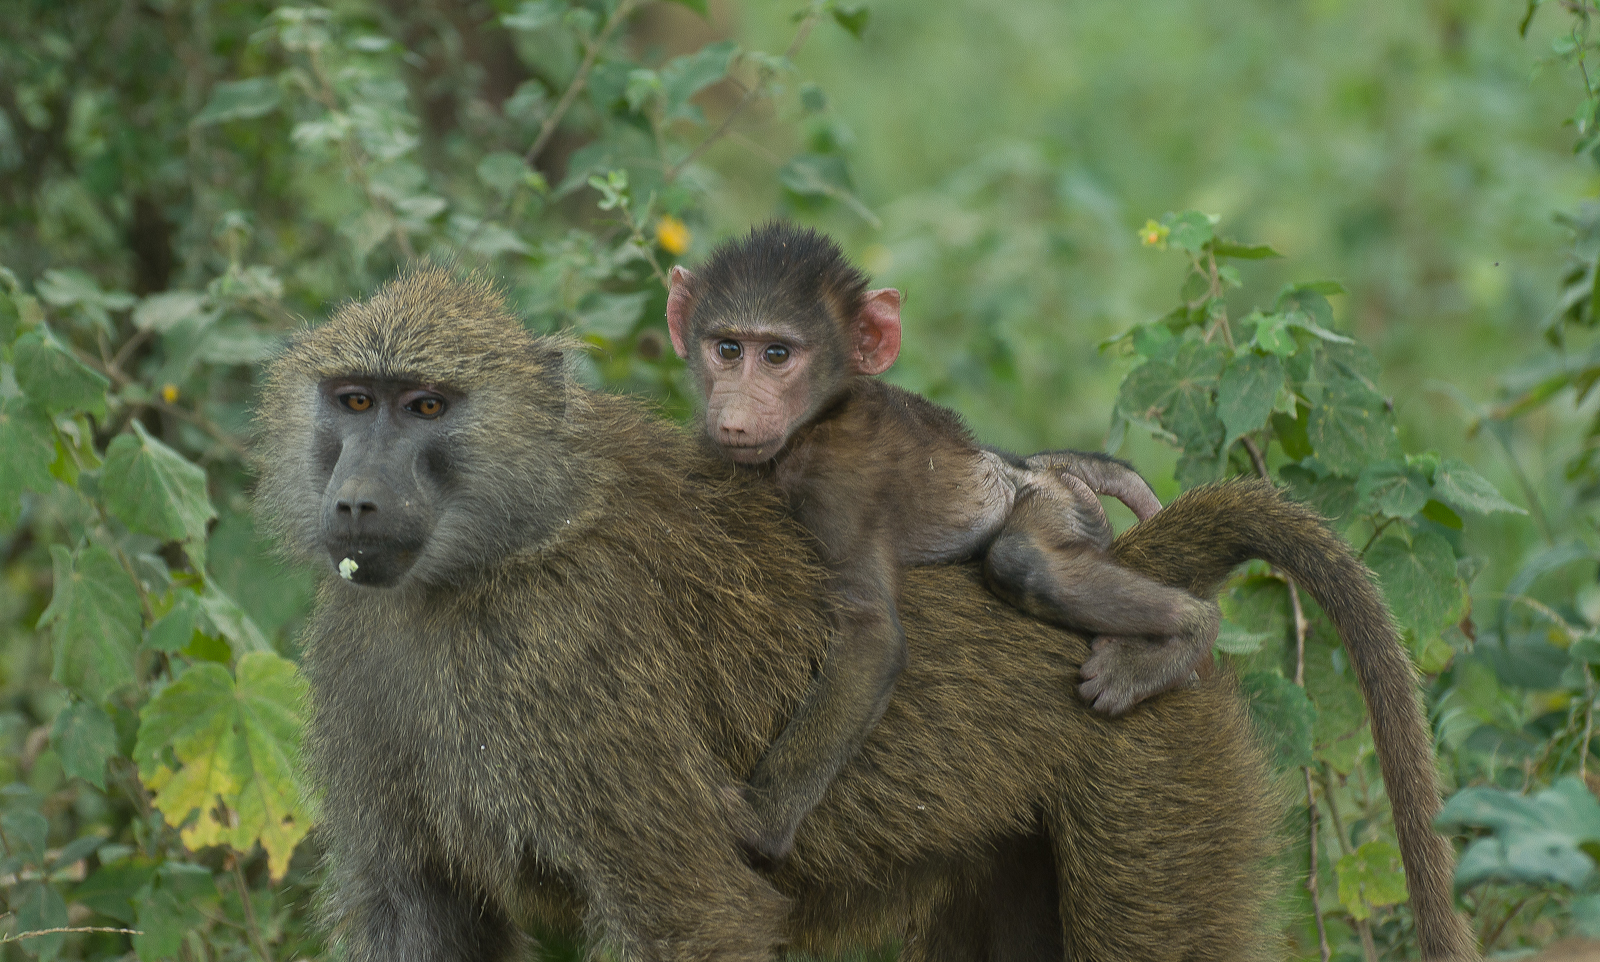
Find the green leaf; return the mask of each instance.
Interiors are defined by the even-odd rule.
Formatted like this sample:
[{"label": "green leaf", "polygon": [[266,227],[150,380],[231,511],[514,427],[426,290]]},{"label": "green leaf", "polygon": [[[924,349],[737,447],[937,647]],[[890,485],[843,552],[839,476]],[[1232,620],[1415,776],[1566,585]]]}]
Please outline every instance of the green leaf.
[{"label": "green leaf", "polygon": [[835,4],[832,9],[832,14],[836,23],[859,41],[869,21],[870,11],[864,5],[840,2]]},{"label": "green leaf", "polygon": [[213,89],[208,103],[192,120],[193,125],[201,126],[228,121],[261,117],[277,109],[281,100],[281,90],[275,79],[270,77],[257,77],[241,80],[218,83]]},{"label": "green leaf", "polygon": [[1269,672],[1251,672],[1240,680],[1255,726],[1276,766],[1286,770],[1313,764],[1312,733],[1317,712],[1302,688],[1280,675]]},{"label": "green leaf", "polygon": [[154,866],[140,861],[124,860],[110,864],[104,864],[72,892],[72,900],[131,927],[136,922],[135,901],[156,873]]},{"label": "green leaf", "polygon": [[180,651],[189,645],[195,632],[198,606],[194,593],[186,589],[177,589],[179,596],[171,609],[151,626],[147,633],[145,645],[153,650],[169,653]]},{"label": "green leaf", "polygon": [[44,493],[53,489],[55,481],[48,468],[56,456],[55,430],[48,418],[23,397],[0,398],[0,464],[6,465],[6,471],[0,473],[0,526],[8,526],[19,517],[21,492],[28,490]]},{"label": "green leaf", "polygon": [[1213,223],[1207,215],[1193,210],[1183,212],[1172,219],[1169,224],[1170,232],[1168,239],[1169,243],[1182,248],[1191,255],[1198,256],[1206,245],[1212,242],[1214,238]]},{"label": "green leaf", "polygon": [[1218,240],[1213,246],[1213,253],[1218,257],[1226,257],[1238,259],[1257,259],[1280,258],[1284,256],[1268,245],[1247,245],[1227,240]]},{"label": "green leaf", "polygon": [[1371,464],[1362,471],[1356,486],[1358,497],[1371,504],[1378,513],[1390,518],[1409,518],[1421,511],[1430,498],[1431,486],[1421,470],[1402,461],[1392,460]]},{"label": "green leaf", "polygon": [[1422,517],[1448,528],[1459,531],[1464,529],[1464,523],[1460,516],[1448,506],[1437,500],[1430,499],[1425,505],[1420,513]]},{"label": "green leaf", "polygon": [[[239,659],[237,682],[221,664],[197,663],[144,708],[134,758],[147,785],[155,792],[154,803],[171,825],[182,826],[182,840],[190,849],[224,844],[246,853],[258,842],[266,849],[271,877],[281,878],[296,845],[310,828],[310,818],[295,780],[307,687],[292,663],[270,652],[251,652]],[[166,752],[169,748],[178,768],[169,768]],[[219,801],[234,818],[218,815]]]},{"label": "green leaf", "polygon": [[0,819],[0,827],[4,832],[11,854],[21,857],[28,865],[44,866],[49,829],[49,822],[40,812],[26,808],[17,808],[7,812]]},{"label": "green leaf", "polygon": [[1358,477],[1366,465],[1375,460],[1397,458],[1400,453],[1393,422],[1382,397],[1355,379],[1345,379],[1327,387],[1318,403],[1312,405],[1307,425],[1307,436],[1323,464],[1337,473],[1350,477]]},{"label": "green leaf", "polygon": [[566,11],[566,4],[553,0],[524,0],[513,13],[505,14],[500,17],[502,25],[512,30],[531,31],[542,29],[559,23]]},{"label": "green leaf", "polygon": [[98,705],[88,702],[78,702],[61,711],[57,716],[52,731],[52,741],[66,774],[89,782],[104,792],[105,788],[104,772],[106,761],[117,754],[117,736],[112,720]]},{"label": "green leaf", "polygon": [[610,339],[621,338],[630,333],[641,318],[644,308],[651,296],[651,292],[643,291],[629,294],[614,294],[596,293],[585,299],[578,313],[578,325],[583,332]]},{"label": "green leaf", "polygon": [[[16,915],[15,930],[20,936],[28,932],[63,928],[69,925],[66,903],[52,885],[40,882],[26,882],[9,894],[10,904]],[[64,932],[34,937],[22,937],[19,942],[24,950],[42,960],[54,959],[66,941]]]},{"label": "green leaf", "polygon": [[779,180],[783,187],[801,196],[823,196],[836,198],[851,191],[852,187],[844,159],[840,156],[829,154],[801,154],[792,158],[779,172]]},{"label": "green leaf", "polygon": [[670,0],[694,11],[704,17],[708,17],[707,0]]},{"label": "green leaf", "polygon": [[101,489],[107,507],[134,531],[176,541],[204,542],[207,524],[216,515],[207,496],[205,471],[148,433],[138,419],[132,422],[134,434],[119,434],[108,447],[101,477]]},{"label": "green leaf", "polygon": [[105,392],[109,382],[107,378],[87,367],[51,337],[36,331],[24,334],[13,346],[14,369],[18,384],[26,395],[50,413],[86,411],[101,419],[106,415]]},{"label": "green leaf", "polygon": [[1437,636],[1453,619],[1463,600],[1462,586],[1458,577],[1453,550],[1442,536],[1425,531],[1417,534],[1409,546],[1398,538],[1384,538],[1367,553],[1365,561],[1379,575],[1388,601],[1398,621],[1411,631],[1419,647]]},{"label": "green leaf", "polygon": [[1216,412],[1214,396],[1218,386],[1225,356],[1222,349],[1191,336],[1174,342],[1158,356],[1130,373],[1123,383],[1117,408],[1134,421],[1159,424],[1178,438],[1185,450],[1198,456],[1214,458],[1224,438],[1225,429]]},{"label": "green leaf", "polygon": [[1340,901],[1355,920],[1363,920],[1371,917],[1373,907],[1399,904],[1407,899],[1407,889],[1398,849],[1391,842],[1376,840],[1364,844],[1354,851],[1340,858],[1336,865]]},{"label": "green leaf", "polygon": [[675,58],[662,65],[658,72],[665,96],[664,118],[668,120],[677,119],[701,120],[700,112],[689,104],[690,99],[702,90],[724,78],[732,61],[738,50],[738,45],[731,40],[707,45],[694,53]]},{"label": "green leaf", "polygon": [[182,957],[180,950],[188,933],[197,929],[205,920],[196,907],[181,900],[171,890],[159,889],[136,899],[137,910],[136,927],[141,934],[131,937],[140,962],[164,962]]},{"label": "green leaf", "polygon": [[1470,786],[1448,800],[1434,823],[1442,832],[1453,833],[1468,828],[1489,830],[1491,834],[1471,841],[1458,864],[1455,879],[1457,889],[1466,889],[1487,880],[1536,885],[1553,882],[1580,891],[1588,888],[1595,877],[1594,859],[1585,851],[1600,840],[1600,805],[1579,779],[1568,775],[1530,798],[1496,788]]},{"label": "green leaf", "polygon": [[51,625],[54,641],[54,667],[51,678],[97,703],[118,687],[134,680],[133,656],[139,642],[142,614],[138,588],[122,565],[104,548],[90,545],[75,556],[60,544],[50,546],[54,565],[54,591],[51,602],[39,619],[39,626]]},{"label": "green leaf", "polygon": [[1527,515],[1527,511],[1506,500],[1493,485],[1460,459],[1451,457],[1443,460],[1434,475],[1433,487],[1436,495],[1456,509],[1483,514],[1494,512],[1508,512]]},{"label": "green leaf", "polygon": [[163,333],[171,330],[179,325],[199,319],[205,313],[206,295],[190,291],[173,291],[151,295],[143,299],[133,311],[132,318],[135,328]]},{"label": "green leaf", "polygon": [[1250,343],[1252,347],[1269,354],[1285,357],[1294,354],[1298,347],[1296,340],[1288,328],[1288,316],[1279,313],[1267,314],[1255,312],[1243,319],[1245,324],[1254,323],[1255,332]]},{"label": "green leaf", "polygon": [[0,289],[0,345],[7,345],[11,343],[16,335],[21,323],[20,315],[12,296]]},{"label": "green leaf", "polygon": [[480,160],[476,170],[479,180],[503,196],[508,196],[526,183],[529,170],[521,155],[510,152],[501,151],[489,153]]},{"label": "green leaf", "polygon": [[1218,414],[1227,431],[1222,447],[1226,450],[1237,438],[1266,426],[1279,392],[1285,383],[1282,363],[1276,357],[1249,353],[1237,356],[1228,365],[1219,382],[1217,408]]}]

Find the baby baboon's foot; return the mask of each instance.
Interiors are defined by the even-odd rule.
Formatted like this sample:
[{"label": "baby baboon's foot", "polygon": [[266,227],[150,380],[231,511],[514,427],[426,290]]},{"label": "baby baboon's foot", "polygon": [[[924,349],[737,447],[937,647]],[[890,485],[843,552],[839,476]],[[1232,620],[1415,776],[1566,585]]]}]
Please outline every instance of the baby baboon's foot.
[{"label": "baby baboon's foot", "polygon": [[1154,639],[1101,636],[1092,643],[1093,652],[1082,666],[1079,693],[1096,711],[1113,716],[1122,714],[1144,699],[1186,683],[1195,677],[1196,655],[1178,638]]}]

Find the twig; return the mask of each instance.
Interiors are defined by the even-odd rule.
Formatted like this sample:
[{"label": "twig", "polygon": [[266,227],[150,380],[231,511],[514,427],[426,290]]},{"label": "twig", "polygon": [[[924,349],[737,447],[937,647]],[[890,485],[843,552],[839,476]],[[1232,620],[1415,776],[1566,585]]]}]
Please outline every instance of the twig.
[{"label": "twig", "polygon": [[55,934],[94,933],[105,933],[142,935],[146,933],[142,930],[123,928],[90,926],[92,927],[61,927],[37,930],[0,937],[0,944],[4,944],[41,936]]},{"label": "twig", "polygon": [[238,887],[246,922],[246,928],[251,944],[263,962],[273,962],[262,942],[249,892],[238,858],[232,858],[233,874]]},{"label": "twig", "polygon": [[533,144],[523,156],[524,163],[531,167],[554,134],[556,128],[577,97],[585,87],[590,73],[597,58],[604,45],[611,35],[638,5],[639,0],[623,0],[610,16],[598,35],[587,45],[584,58],[568,87],[549,116],[545,120]]},{"label": "twig", "polygon": [[1306,794],[1308,802],[1309,838],[1309,854],[1310,870],[1307,877],[1306,886],[1313,909],[1318,938],[1321,962],[1329,962],[1331,953],[1319,897],[1318,848],[1317,840],[1318,836],[1319,820],[1313,785],[1313,777],[1310,767],[1303,767],[1306,783]]}]

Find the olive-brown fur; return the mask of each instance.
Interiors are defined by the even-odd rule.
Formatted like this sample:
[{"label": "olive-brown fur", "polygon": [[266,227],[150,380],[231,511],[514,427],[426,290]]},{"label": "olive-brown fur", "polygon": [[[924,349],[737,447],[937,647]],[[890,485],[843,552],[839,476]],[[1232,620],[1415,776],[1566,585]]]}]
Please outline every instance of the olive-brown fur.
[{"label": "olive-brown fur", "polygon": [[[747,866],[736,840],[745,826],[736,787],[804,698],[830,635],[826,573],[768,488],[738,479],[697,444],[632,401],[584,391],[564,374],[561,344],[528,336],[487,287],[428,270],[410,274],[302,336],[275,362],[261,408],[261,508],[293,550],[321,568],[318,602],[304,637],[314,713],[307,743],[331,864],[326,906],[352,962],[514,958],[523,919],[578,930],[630,960],[769,959],[779,946],[824,950],[901,938],[907,959],[1223,960],[1274,957],[1266,916],[1272,804],[1260,756],[1227,673],[1166,695],[1113,721],[1093,715],[1072,690],[1088,648],[1081,637],[1031,620],[989,595],[971,565],[912,570],[900,604],[912,657],[882,720],[801,828],[791,859],[770,879]],[[445,384],[472,413],[453,436],[456,479],[440,498],[435,545],[394,589],[346,583],[314,542],[316,504],[324,497],[308,399],[319,380],[348,374]],[[1206,545],[1215,525],[1282,500],[1267,487],[1225,486],[1192,494],[1117,540],[1120,560],[1193,590],[1213,590],[1237,552]],[[1390,693],[1416,709],[1412,691]]]}]

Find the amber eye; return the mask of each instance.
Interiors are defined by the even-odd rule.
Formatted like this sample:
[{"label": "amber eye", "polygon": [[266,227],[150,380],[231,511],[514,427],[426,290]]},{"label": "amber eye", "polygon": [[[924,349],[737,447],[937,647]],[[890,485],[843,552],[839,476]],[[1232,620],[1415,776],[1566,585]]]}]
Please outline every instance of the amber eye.
[{"label": "amber eye", "polygon": [[784,363],[790,358],[790,350],[787,346],[780,344],[774,344],[768,346],[763,353],[764,358],[768,363],[776,366]]},{"label": "amber eye", "polygon": [[363,393],[351,392],[339,396],[340,402],[349,409],[356,412],[363,412],[370,409],[373,403],[372,397]]},{"label": "amber eye", "polygon": [[423,396],[406,405],[406,409],[412,413],[424,418],[436,418],[442,413],[445,407],[445,403],[443,399],[436,396]]},{"label": "amber eye", "polygon": [[737,341],[731,340],[721,340],[716,346],[717,353],[723,360],[730,361],[738,360],[742,355],[742,347]]}]

